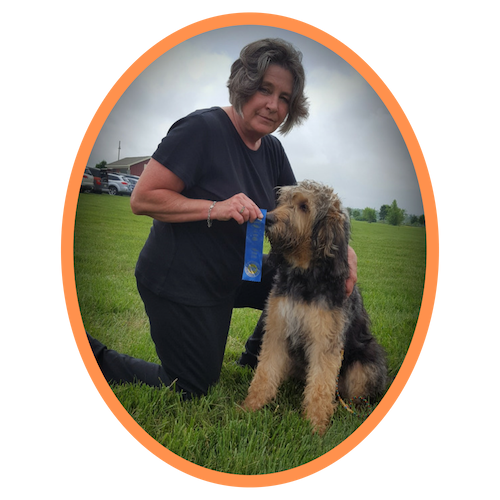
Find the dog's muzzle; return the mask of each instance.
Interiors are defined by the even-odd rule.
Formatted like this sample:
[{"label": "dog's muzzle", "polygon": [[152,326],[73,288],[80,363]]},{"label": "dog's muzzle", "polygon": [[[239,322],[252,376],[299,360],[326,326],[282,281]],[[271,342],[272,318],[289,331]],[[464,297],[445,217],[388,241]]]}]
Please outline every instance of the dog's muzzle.
[{"label": "dog's muzzle", "polygon": [[265,228],[270,227],[276,222],[276,218],[273,212],[268,212],[266,216],[265,223]]}]

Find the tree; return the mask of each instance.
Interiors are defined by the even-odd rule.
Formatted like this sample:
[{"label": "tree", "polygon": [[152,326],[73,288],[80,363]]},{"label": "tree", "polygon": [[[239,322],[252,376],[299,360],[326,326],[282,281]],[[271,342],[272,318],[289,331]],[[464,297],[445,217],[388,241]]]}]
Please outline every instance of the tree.
[{"label": "tree", "polygon": [[401,209],[397,206],[397,204],[396,200],[394,200],[391,205],[387,215],[387,221],[392,225],[399,226],[404,221],[405,215],[405,210]]},{"label": "tree", "polygon": [[423,213],[419,218],[419,223],[423,226],[425,226],[425,218]]},{"label": "tree", "polygon": [[100,162],[101,163],[96,164],[95,168],[102,169],[106,168],[107,162],[104,160]]},{"label": "tree", "polygon": [[380,207],[379,218],[381,220],[386,220],[387,215],[389,210],[390,210],[390,206],[385,204]]},{"label": "tree", "polygon": [[377,218],[375,209],[367,207],[363,210],[363,219],[369,223],[376,222]]}]

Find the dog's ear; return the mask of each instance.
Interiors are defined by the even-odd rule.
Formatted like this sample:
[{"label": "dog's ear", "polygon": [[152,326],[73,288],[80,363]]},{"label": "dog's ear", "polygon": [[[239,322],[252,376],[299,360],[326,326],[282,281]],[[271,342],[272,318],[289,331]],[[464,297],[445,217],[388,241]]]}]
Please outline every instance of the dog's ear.
[{"label": "dog's ear", "polygon": [[317,258],[324,259],[334,259],[338,272],[341,273],[348,271],[348,261],[347,257],[348,249],[348,243],[350,235],[350,225],[348,215],[342,211],[334,209],[330,209],[326,215],[319,220],[314,230],[313,244],[314,246],[314,253]]}]

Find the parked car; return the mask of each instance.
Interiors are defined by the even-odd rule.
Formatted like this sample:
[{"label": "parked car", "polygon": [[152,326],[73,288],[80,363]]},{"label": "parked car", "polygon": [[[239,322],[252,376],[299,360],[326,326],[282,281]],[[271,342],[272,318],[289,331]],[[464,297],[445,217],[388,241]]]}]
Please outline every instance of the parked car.
[{"label": "parked car", "polygon": [[136,184],[139,179],[139,176],[134,175],[130,174],[121,174],[122,176],[126,178],[128,182],[132,184],[132,190],[134,189]]},{"label": "parked car", "polygon": [[92,191],[94,187],[94,177],[90,169],[89,168],[85,168],[85,170],[82,179],[80,191],[83,192],[88,192],[86,193],[92,192]]},{"label": "parked car", "polygon": [[108,173],[108,191],[110,195],[130,195],[133,190],[133,186],[123,175],[114,173]]},{"label": "parked car", "polygon": [[108,192],[108,182],[107,177],[108,175],[106,171],[102,169],[89,167],[90,170],[94,177],[94,183],[93,192],[100,194],[103,192]]}]

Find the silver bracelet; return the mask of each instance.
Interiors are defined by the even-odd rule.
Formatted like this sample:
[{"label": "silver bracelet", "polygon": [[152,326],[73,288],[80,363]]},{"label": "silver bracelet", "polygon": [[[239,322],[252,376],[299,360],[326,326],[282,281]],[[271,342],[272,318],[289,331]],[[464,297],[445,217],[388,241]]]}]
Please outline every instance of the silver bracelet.
[{"label": "silver bracelet", "polygon": [[210,229],[211,225],[212,227],[211,212],[215,205],[216,205],[217,201],[213,201],[213,202],[209,208],[208,213],[207,221],[207,225]]}]

